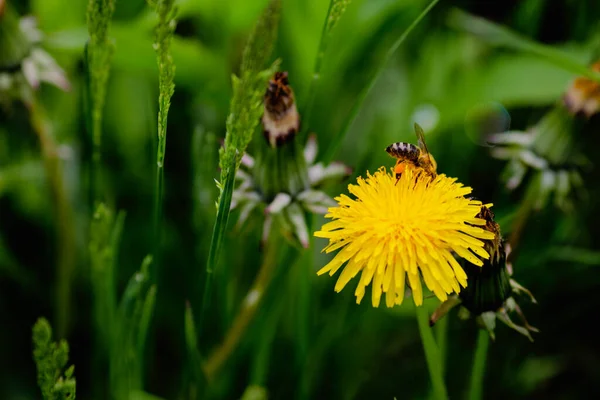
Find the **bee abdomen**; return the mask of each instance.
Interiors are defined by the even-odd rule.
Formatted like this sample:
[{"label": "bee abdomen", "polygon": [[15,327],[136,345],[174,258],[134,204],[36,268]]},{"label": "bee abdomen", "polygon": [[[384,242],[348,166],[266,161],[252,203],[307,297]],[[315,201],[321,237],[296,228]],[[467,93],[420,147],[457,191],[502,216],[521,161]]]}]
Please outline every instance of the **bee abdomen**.
[{"label": "bee abdomen", "polygon": [[420,155],[420,151],[418,147],[412,144],[403,142],[397,142],[390,145],[386,148],[386,152],[390,155],[397,158],[407,158],[411,160],[416,161]]}]

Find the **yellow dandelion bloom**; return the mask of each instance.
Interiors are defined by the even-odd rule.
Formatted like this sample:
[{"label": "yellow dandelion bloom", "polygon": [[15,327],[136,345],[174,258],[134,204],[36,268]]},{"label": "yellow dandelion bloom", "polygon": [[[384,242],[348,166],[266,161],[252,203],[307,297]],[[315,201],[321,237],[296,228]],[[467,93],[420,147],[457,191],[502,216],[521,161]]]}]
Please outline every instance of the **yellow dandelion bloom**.
[{"label": "yellow dandelion bloom", "polygon": [[372,176],[369,172],[367,179],[358,178],[358,184],[349,184],[348,189],[355,199],[342,195],[335,199],[339,205],[331,208],[326,216],[334,221],[325,224],[315,236],[329,239],[329,245],[323,250],[327,253],[340,249],[336,255],[318,274],[334,274],[345,264],[335,286],[337,292],[341,291],[351,279],[361,272],[355,295],[359,304],[364,296],[366,286],[372,283],[372,303],[374,307],[379,306],[382,294],[386,294],[387,307],[403,303],[406,276],[416,305],[421,305],[423,301],[423,292],[420,275],[428,288],[443,302],[451,292],[458,293],[467,283],[467,276],[454,257],[453,253],[481,267],[481,258],[489,258],[480,239],[493,239],[493,234],[477,226],[485,225],[485,220],[476,217],[481,208],[482,202],[465,198],[471,189],[442,174],[434,178],[413,169],[407,169],[398,181],[382,167]]}]

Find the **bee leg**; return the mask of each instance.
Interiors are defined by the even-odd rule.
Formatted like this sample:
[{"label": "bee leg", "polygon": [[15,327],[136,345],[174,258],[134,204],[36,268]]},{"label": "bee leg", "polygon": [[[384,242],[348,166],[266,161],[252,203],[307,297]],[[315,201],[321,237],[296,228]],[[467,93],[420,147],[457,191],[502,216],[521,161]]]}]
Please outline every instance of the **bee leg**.
[{"label": "bee leg", "polygon": [[396,176],[396,180],[395,184],[396,186],[399,181],[401,177],[401,173],[397,173]]}]

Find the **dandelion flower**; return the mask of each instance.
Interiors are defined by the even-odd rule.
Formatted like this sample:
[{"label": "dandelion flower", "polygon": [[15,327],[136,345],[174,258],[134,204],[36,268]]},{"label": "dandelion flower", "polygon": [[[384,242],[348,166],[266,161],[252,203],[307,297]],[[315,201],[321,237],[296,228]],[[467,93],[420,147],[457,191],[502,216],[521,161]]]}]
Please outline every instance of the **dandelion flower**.
[{"label": "dandelion flower", "polygon": [[372,303],[374,307],[379,306],[382,294],[386,293],[386,305],[390,307],[403,301],[406,282],[411,288],[415,305],[421,305],[423,301],[422,277],[425,284],[441,301],[445,301],[450,293],[458,293],[467,283],[467,275],[454,257],[453,253],[480,267],[483,263],[480,258],[486,259],[490,256],[484,249],[483,239],[494,239],[493,234],[479,227],[485,225],[485,221],[475,216],[480,212],[481,202],[464,197],[473,190],[442,174],[432,177],[412,168],[405,170],[398,181],[382,167],[374,175],[368,174],[366,179],[359,177],[357,185],[351,183],[347,188],[354,198],[344,195],[337,197],[338,206],[330,208],[326,216],[334,221],[325,224],[314,236],[329,239],[329,245],[323,250],[327,253],[340,249],[337,254],[318,274],[334,274],[345,265],[335,287],[336,292],[341,291],[351,279],[361,272],[355,295],[359,304],[364,296],[366,286],[372,284]]}]

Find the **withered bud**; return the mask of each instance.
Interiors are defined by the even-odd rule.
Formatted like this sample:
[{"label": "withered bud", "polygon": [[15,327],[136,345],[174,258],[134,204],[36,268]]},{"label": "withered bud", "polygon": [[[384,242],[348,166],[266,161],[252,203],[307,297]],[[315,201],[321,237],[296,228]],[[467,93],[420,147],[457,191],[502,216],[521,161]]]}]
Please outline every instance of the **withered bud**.
[{"label": "withered bud", "polygon": [[509,298],[512,293],[512,289],[510,285],[510,277],[506,268],[506,252],[500,231],[500,227],[494,220],[494,214],[488,207],[482,205],[477,217],[485,220],[487,224],[481,228],[495,234],[494,239],[484,240],[484,248],[490,256],[488,260],[483,260],[483,266],[479,267],[469,263],[462,263],[463,268],[467,276],[468,284],[459,294],[463,306],[471,312],[477,315],[487,311],[494,311],[501,307],[504,302]]},{"label": "withered bud", "polygon": [[490,262],[497,264],[499,263],[502,253],[501,255],[502,250],[503,252],[501,240],[502,241],[499,224],[494,221],[494,214],[489,208],[482,204],[480,211],[475,217],[486,220],[486,225],[482,228],[494,234],[496,238],[488,240],[484,240],[484,248],[490,256]]},{"label": "withered bud", "polygon": [[[597,82],[588,78],[582,77],[578,77],[570,85],[563,97],[563,101],[566,108],[574,115],[581,114],[585,115],[588,118],[597,113],[600,109],[600,84]],[[591,69],[596,72],[600,73],[600,60],[591,66]]]},{"label": "withered bud", "polygon": [[298,114],[293,91],[289,84],[287,71],[282,72],[276,72],[270,81],[264,99],[264,113],[262,118],[263,130],[265,138],[271,147],[278,147],[294,138],[299,129],[299,114]]}]

